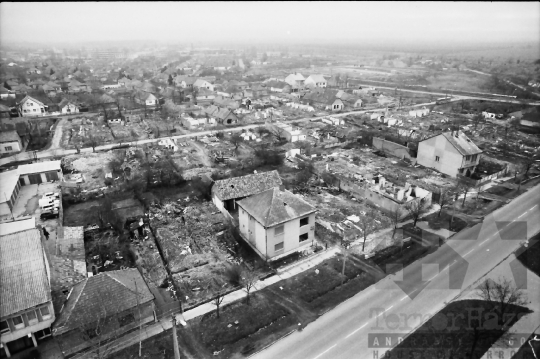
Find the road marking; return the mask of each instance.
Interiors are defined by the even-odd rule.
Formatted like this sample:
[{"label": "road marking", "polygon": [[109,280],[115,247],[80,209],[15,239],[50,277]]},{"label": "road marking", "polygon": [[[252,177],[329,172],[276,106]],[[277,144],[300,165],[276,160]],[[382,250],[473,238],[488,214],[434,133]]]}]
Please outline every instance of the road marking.
[{"label": "road marking", "polygon": [[468,255],[469,254],[475,250],[473,249],[472,249],[464,255],[464,257]]},{"label": "road marking", "polygon": [[405,296],[404,297],[399,300],[402,301],[410,296],[407,295]]},{"label": "road marking", "polygon": [[326,350],[326,351],[323,352],[313,359],[316,359],[320,357],[329,351],[336,346],[338,345],[336,344],[334,345]]},{"label": "road marking", "polygon": [[389,310],[394,307],[393,305],[391,306],[384,311],[383,313]]},{"label": "road marking", "polygon": [[484,245],[483,244],[491,239],[491,237],[487,239],[480,243],[480,245]]},{"label": "road marking", "polygon": [[345,337],[348,338],[357,332],[361,329],[365,327],[367,324],[367,323],[365,324],[354,331]]}]

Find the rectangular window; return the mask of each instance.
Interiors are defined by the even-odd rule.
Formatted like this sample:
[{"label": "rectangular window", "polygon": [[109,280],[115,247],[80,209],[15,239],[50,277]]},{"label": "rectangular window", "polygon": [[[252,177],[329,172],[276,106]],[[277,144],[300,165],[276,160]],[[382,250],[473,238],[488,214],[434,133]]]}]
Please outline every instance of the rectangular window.
[{"label": "rectangular window", "polygon": [[468,161],[471,159],[471,156],[469,155],[465,157],[465,160]]},{"label": "rectangular window", "polygon": [[0,321],[0,333],[5,333],[10,331],[8,324],[6,320],[2,320],[4,321]]},{"label": "rectangular window", "polygon": [[17,316],[12,318],[13,323],[16,329],[21,329],[25,327],[24,322],[22,318],[22,316]]},{"label": "rectangular window", "polygon": [[282,242],[275,245],[275,250],[276,252],[282,250],[283,250],[284,246],[284,242]]},{"label": "rectangular window", "polygon": [[309,217],[304,218],[300,219],[300,227],[305,226],[309,224]]},{"label": "rectangular window", "polygon": [[51,316],[50,312],[48,307],[41,307],[40,309],[39,307],[43,319],[49,319]]},{"label": "rectangular window", "polygon": [[473,154],[472,159],[473,162],[477,160],[477,156],[479,155],[474,155]]},{"label": "rectangular window", "polygon": [[33,324],[37,322],[38,321],[37,316],[34,310],[31,311],[26,313],[29,324]]},{"label": "rectangular window", "polygon": [[280,235],[284,233],[284,225],[280,225],[282,226],[275,227],[274,236],[276,236]]},{"label": "rectangular window", "polygon": [[309,237],[308,233],[306,233],[299,236],[299,241],[301,242],[305,241],[309,239]]},{"label": "rectangular window", "polygon": [[11,151],[12,149],[12,147],[10,146],[5,146],[4,149],[5,147],[5,151]]},{"label": "rectangular window", "polygon": [[438,162],[440,161],[440,157],[439,156],[435,156],[435,161]]}]

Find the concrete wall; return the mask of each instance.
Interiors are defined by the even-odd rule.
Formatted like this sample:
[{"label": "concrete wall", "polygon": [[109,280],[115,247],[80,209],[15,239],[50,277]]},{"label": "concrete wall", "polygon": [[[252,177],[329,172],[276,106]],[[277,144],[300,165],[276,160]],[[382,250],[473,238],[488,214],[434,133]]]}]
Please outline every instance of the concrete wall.
[{"label": "concrete wall", "polygon": [[376,137],[373,137],[373,147],[379,150],[383,151],[387,154],[402,159],[408,159],[414,162],[417,160],[409,154],[408,148],[399,144]]}]

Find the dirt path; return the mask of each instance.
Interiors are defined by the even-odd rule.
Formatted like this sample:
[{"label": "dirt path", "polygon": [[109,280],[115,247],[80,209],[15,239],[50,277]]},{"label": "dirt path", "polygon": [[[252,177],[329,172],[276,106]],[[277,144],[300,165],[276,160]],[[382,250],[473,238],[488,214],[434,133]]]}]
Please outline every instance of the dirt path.
[{"label": "dirt path", "polygon": [[214,166],[208,155],[205,149],[201,144],[196,141],[191,141],[191,143],[196,150],[197,150],[197,156],[199,160],[199,161],[203,163],[205,167],[210,167]]},{"label": "dirt path", "polygon": [[63,127],[67,121],[67,118],[61,118],[58,123],[55,129],[54,135],[49,150],[61,149],[61,144],[63,129]]}]

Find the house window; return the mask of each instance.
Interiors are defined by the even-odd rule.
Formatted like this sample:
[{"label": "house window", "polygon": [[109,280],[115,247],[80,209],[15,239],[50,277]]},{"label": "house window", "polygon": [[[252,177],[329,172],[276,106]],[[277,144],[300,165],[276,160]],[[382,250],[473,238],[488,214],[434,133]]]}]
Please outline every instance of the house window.
[{"label": "house window", "polygon": [[12,151],[12,147],[10,146],[6,146],[4,147],[5,151]]},{"label": "house window", "polygon": [[309,217],[304,218],[300,219],[300,227],[305,226],[309,224]]},{"label": "house window", "polygon": [[13,323],[16,329],[21,329],[25,327],[24,322],[22,316],[17,316],[12,318]]},{"label": "house window", "polygon": [[469,155],[465,157],[465,160],[468,161],[471,159],[471,156]]},{"label": "house window", "polygon": [[284,232],[284,225],[279,226],[275,227],[274,236],[282,235]]},{"label": "house window", "polygon": [[36,109],[33,109],[33,112],[36,112]]},{"label": "house window", "polygon": [[283,250],[284,246],[284,242],[280,242],[282,243],[277,243],[275,246],[275,252],[277,252]]},{"label": "house window", "polygon": [[27,314],[27,318],[30,325],[37,323],[38,319],[37,320],[37,316],[34,310],[31,311],[26,313]]},{"label": "house window", "polygon": [[440,157],[439,156],[435,156],[435,161],[438,162],[440,161]]},{"label": "house window", "polygon": [[10,330],[8,324],[6,320],[2,320],[4,321],[0,321],[0,333],[4,334],[2,333],[10,332]]},{"label": "house window", "polygon": [[473,162],[477,160],[478,155],[474,155],[473,154],[472,159]]},{"label": "house window", "polygon": [[50,312],[48,307],[41,307],[40,309],[39,307],[43,319],[49,319],[51,316]]},{"label": "house window", "polygon": [[299,236],[299,241],[301,242],[305,241],[309,239],[309,237],[308,233],[306,233]]}]

